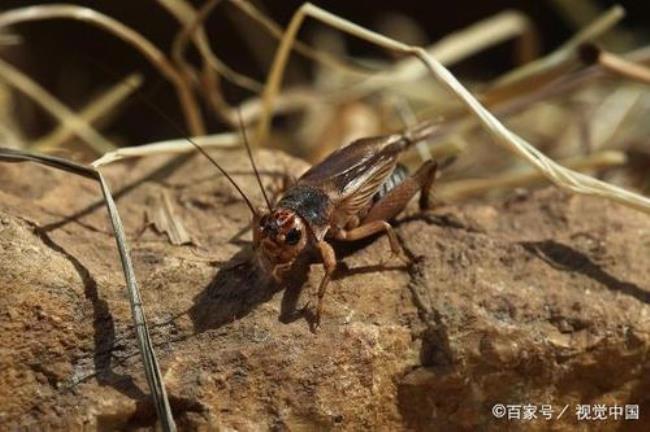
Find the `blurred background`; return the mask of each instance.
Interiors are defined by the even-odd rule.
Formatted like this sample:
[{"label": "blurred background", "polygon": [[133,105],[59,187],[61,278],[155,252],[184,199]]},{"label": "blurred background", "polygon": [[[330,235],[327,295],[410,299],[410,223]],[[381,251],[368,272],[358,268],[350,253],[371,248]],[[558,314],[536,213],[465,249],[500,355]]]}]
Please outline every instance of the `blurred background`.
[{"label": "blurred background", "polygon": [[[523,87],[504,95],[490,90],[499,87],[508,73],[552,52],[619,3],[627,14],[591,40],[612,53],[625,54],[645,47],[650,35],[650,3],[638,1],[567,0],[482,2],[462,0],[447,3],[415,1],[316,1],[312,3],[363,26],[405,42],[427,47],[480,25],[473,39],[491,38],[499,30],[512,26],[512,35],[457,58],[447,52],[449,68],[491,108],[500,106],[506,123],[556,159],[578,158],[578,166],[589,156],[605,150],[620,151],[625,158],[585,166],[592,173],[644,192],[648,186],[647,116],[650,106],[646,84],[608,74],[544,95],[538,93],[589,68],[574,56],[548,79],[523,81]],[[18,23],[4,28],[0,41],[0,58],[28,76],[72,110],[81,113],[131,74],[139,73],[116,102],[93,118],[91,123],[115,146],[137,145],[181,136],[188,128],[174,86],[134,48],[101,29],[77,20],[58,19]],[[277,146],[312,162],[353,137],[398,130],[429,118],[448,123],[466,121],[463,110],[425,74],[413,79],[385,83],[357,97],[341,98],[341,90],[359,88],[369,75],[405,59],[398,55],[336,31],[308,18],[298,37],[318,52],[355,69],[353,74],[295,53],[291,57],[283,81],[283,90],[306,93],[310,102],[278,112],[273,118],[273,133],[265,145]],[[216,3],[203,25],[214,56],[243,79],[244,85],[221,77],[218,87],[220,101],[231,108],[246,102],[253,107],[267,76],[278,42],[267,28],[269,22],[285,28],[301,2],[293,0],[272,1],[252,0],[247,2],[224,0]],[[205,4],[197,1],[105,1],[69,2],[94,9],[135,30],[169,56],[182,26],[168,6],[179,2],[198,10]],[[450,172],[450,178],[485,178],[499,172],[507,176],[522,168],[508,155],[483,144],[488,139],[475,126],[463,125],[441,132],[429,143],[434,152],[463,153]],[[27,148],[55,134],[58,122],[36,102],[0,79],[0,135],[4,144]],[[206,134],[232,130],[234,123],[215,111],[199,78],[190,75]],[[50,151],[85,161],[99,156],[73,136],[58,138]],[[0,6],[3,12],[49,2],[2,0]],[[190,42],[184,58],[197,70],[201,68],[202,56]],[[144,99],[168,115],[173,122],[165,121]],[[245,110],[246,123],[255,124],[257,117]]]}]

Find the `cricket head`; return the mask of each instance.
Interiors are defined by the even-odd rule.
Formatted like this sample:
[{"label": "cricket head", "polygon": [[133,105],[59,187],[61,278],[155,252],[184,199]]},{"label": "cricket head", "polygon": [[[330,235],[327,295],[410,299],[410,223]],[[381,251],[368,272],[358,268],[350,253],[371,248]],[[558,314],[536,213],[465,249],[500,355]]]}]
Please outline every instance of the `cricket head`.
[{"label": "cricket head", "polygon": [[284,208],[279,208],[265,213],[259,213],[254,217],[253,238],[254,247],[260,259],[267,269],[272,271],[278,266],[284,267],[290,265],[306,246],[308,238],[307,226],[303,219],[293,210]]},{"label": "cricket head", "polygon": [[253,226],[254,248],[259,262],[266,271],[270,272],[273,277],[278,280],[278,272],[289,268],[295,259],[303,250],[307,244],[307,226],[304,220],[293,210],[282,207],[274,210],[266,192],[252,154],[241,115],[238,110],[240,129],[245,147],[258,184],[266,205],[266,209],[256,208],[238,184],[226,170],[200,146],[188,138],[187,140],[209,160],[228,180],[241,196],[253,215]]}]

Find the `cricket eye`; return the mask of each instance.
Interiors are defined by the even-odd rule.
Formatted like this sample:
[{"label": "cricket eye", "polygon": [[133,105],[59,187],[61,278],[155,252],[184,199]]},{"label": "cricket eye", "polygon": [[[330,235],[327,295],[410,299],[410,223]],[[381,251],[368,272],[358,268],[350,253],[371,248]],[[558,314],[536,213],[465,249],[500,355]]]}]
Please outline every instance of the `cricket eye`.
[{"label": "cricket eye", "polygon": [[289,245],[293,245],[297,244],[301,237],[301,231],[296,228],[292,228],[287,234],[285,238],[285,243]]}]

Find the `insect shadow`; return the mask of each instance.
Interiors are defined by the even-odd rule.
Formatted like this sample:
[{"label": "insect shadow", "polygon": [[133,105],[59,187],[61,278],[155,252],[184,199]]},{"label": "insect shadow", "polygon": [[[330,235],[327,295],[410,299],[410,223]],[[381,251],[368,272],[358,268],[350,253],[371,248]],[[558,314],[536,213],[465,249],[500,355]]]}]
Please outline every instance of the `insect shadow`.
[{"label": "insect shadow", "polygon": [[[81,260],[69,252],[51,238],[50,233],[64,226],[96,211],[105,205],[103,200],[99,200],[69,215],[62,216],[61,220],[36,228],[36,232],[43,241],[52,249],[66,257],[76,270],[84,284],[84,295],[92,304],[94,339],[93,365],[94,373],[82,379],[81,382],[92,377],[96,378],[99,384],[111,387],[133,400],[143,400],[147,397],[130,375],[118,372],[115,367],[114,351],[116,347],[116,329],[114,317],[110,310],[108,303],[100,294],[97,282],[88,268],[83,264]],[[116,202],[146,181],[162,180],[166,178],[191,159],[195,155],[189,154],[175,157],[148,173],[123,186],[113,194]]]},{"label": "insect shadow", "polygon": [[130,398],[136,400],[146,399],[146,395],[137,385],[131,376],[119,373],[114,368],[112,362],[113,351],[116,339],[114,319],[109,309],[107,301],[100,296],[97,282],[89,270],[81,261],[52,239],[44,229],[35,227],[35,232],[48,247],[62,255],[73,265],[84,285],[84,295],[92,304],[95,349],[93,355],[94,376],[99,384],[109,386]]},{"label": "insect shadow", "polygon": [[586,276],[600,283],[612,291],[619,291],[638,300],[650,305],[650,293],[633,283],[622,281],[604,270],[586,255],[564,244],[551,240],[536,242],[525,242],[521,245],[528,251],[557,269],[581,273]]},{"label": "insect shadow", "polygon": [[254,310],[257,306],[270,300],[275,294],[284,289],[284,293],[281,304],[280,321],[285,322],[291,322],[303,316],[303,312],[297,309],[297,303],[303,288],[306,283],[310,262],[307,257],[296,262],[290,271],[292,276],[279,284],[259,269],[254,260],[254,253],[249,242],[237,241],[241,248],[230,260],[222,264],[216,274],[208,284],[193,300],[193,305],[188,312],[193,323],[195,332],[200,333],[211,329],[215,329],[244,317]]},{"label": "insect shadow", "polygon": [[[279,322],[287,324],[303,318],[311,328],[315,322],[315,316],[307,304],[299,306],[301,297],[317,287],[310,287],[307,281],[311,266],[319,262],[316,253],[308,253],[300,256],[288,272],[289,276],[279,283],[267,275],[255,264],[252,243],[239,239],[243,233],[236,234],[231,243],[239,245],[240,249],[229,261],[221,263],[215,276],[193,300],[193,305],[188,312],[197,334],[212,329],[216,329],[248,315],[259,305],[268,301],[277,293],[284,290],[280,304]],[[341,259],[332,280],[339,280],[349,276],[399,268],[404,266],[393,266],[389,264],[378,264],[351,268]],[[358,241],[335,243],[339,257],[343,259],[376,241],[381,234]]]}]

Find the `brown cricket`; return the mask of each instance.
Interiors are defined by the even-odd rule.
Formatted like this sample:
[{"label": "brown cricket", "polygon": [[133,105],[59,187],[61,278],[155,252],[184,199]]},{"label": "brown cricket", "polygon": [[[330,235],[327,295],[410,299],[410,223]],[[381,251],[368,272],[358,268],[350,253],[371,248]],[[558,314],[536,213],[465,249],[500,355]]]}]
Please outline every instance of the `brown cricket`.
[{"label": "brown cricket", "polygon": [[413,145],[429,136],[435,126],[427,123],[403,133],[359,139],[333,152],[321,162],[313,166],[283,192],[276,203],[271,203],[263,186],[248,143],[243,125],[241,129],[248,154],[267,205],[266,209],[256,208],[233,179],[205,150],[193,143],[228,179],[241,195],[253,214],[253,245],[257,259],[263,269],[271,274],[276,281],[281,281],[284,272],[290,268],[298,256],[309,248],[315,249],[321,257],[325,272],[318,289],[318,301],[314,315],[315,326],[319,326],[325,292],[337,262],[336,255],[328,240],[356,241],[382,232],[387,233],[393,255],[404,258],[398,239],[389,222],[401,212],[417,192],[421,190],[420,209],[429,208],[429,193],[436,174],[437,163],[432,160],[425,161],[414,174],[408,176],[404,167],[398,163],[398,156]]}]

